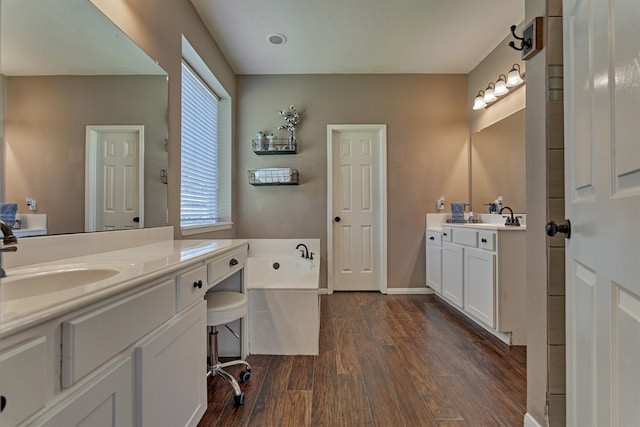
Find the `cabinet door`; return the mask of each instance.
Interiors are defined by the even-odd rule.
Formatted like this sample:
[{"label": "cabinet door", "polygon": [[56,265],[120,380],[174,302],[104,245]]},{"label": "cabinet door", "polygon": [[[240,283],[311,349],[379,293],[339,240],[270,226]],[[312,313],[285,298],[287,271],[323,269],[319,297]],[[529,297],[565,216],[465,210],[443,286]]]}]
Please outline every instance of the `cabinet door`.
[{"label": "cabinet door", "polygon": [[476,318],[494,329],[495,327],[495,255],[494,253],[476,249],[466,249],[464,259],[464,282],[465,290],[464,309]]},{"label": "cabinet door", "polygon": [[196,426],[206,409],[207,404],[206,387],[206,304],[203,300],[182,313],[138,344],[135,349],[136,402],[137,404],[136,425],[152,427],[171,427]]},{"label": "cabinet door", "polygon": [[442,294],[447,300],[461,308],[463,307],[463,248],[457,245],[444,242],[442,250]]},{"label": "cabinet door", "polygon": [[427,286],[431,287],[436,293],[442,293],[442,247],[427,244],[426,249],[426,268]]},{"label": "cabinet door", "polygon": [[47,354],[46,338],[42,336],[30,340],[0,353],[0,426],[11,426],[16,425],[45,406],[46,399],[45,395]]},{"label": "cabinet door", "polygon": [[67,400],[56,406],[43,417],[30,425],[37,426],[60,427],[58,426],[72,427],[133,426],[133,418],[132,363],[130,357],[114,366],[87,388],[83,388],[77,395],[73,395]]}]

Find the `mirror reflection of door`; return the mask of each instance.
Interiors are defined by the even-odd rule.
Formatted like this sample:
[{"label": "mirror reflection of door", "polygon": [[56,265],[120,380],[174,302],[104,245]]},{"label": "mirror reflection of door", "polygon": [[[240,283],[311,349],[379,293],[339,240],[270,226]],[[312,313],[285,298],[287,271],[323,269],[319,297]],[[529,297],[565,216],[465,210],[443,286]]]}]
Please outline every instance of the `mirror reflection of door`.
[{"label": "mirror reflection of door", "polygon": [[85,231],[105,231],[140,228],[144,227],[143,215],[144,203],[143,187],[139,184],[143,182],[144,166],[144,126],[87,126],[86,165],[85,202]]}]

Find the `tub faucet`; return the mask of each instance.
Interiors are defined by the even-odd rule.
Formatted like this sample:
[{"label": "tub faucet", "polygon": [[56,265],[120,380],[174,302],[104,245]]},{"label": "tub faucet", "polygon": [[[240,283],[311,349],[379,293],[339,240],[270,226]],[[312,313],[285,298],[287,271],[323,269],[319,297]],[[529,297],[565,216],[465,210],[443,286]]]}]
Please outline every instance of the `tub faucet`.
[{"label": "tub faucet", "polygon": [[505,227],[506,226],[520,226],[520,223],[518,217],[514,217],[514,214],[512,209],[508,206],[504,206],[504,207],[500,209],[499,213],[502,214],[503,210],[508,209],[510,213],[510,216],[506,217]]},{"label": "tub faucet", "polygon": [[[306,245],[302,243],[301,243],[296,246],[296,249],[301,251],[301,257],[308,259],[309,259],[309,253],[308,249]],[[300,249],[301,246],[302,248],[303,246],[304,250]]]},{"label": "tub faucet", "polygon": [[[14,252],[18,249],[13,245],[17,244],[17,239],[14,235],[10,227],[9,227],[2,221],[0,221],[0,230],[3,235],[3,245],[7,245],[7,247],[1,247],[0,252]],[[6,277],[6,274],[4,270],[1,266],[1,257],[0,260],[0,277]]]}]

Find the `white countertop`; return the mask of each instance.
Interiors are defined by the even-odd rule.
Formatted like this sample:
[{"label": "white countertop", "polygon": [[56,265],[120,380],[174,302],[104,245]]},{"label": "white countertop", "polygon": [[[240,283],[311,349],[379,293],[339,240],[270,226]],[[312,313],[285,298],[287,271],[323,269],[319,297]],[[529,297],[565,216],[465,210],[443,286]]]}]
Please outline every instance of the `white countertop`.
[{"label": "white countertop", "polygon": [[7,278],[38,271],[57,271],[82,266],[97,268],[116,268],[120,273],[106,279],[61,291],[6,301],[2,300],[2,284],[6,279],[0,280],[0,337],[6,336],[37,324],[130,289],[186,267],[202,262],[206,259],[240,247],[249,241],[242,239],[224,240],[173,240],[158,242],[127,248],[29,265],[6,268]]},{"label": "white countertop", "polygon": [[522,231],[526,230],[526,225],[516,226],[507,226],[503,224],[481,223],[445,223],[440,226],[436,226],[428,227],[427,230],[434,231],[442,231],[444,226],[455,228],[470,228],[485,229],[505,231]]}]

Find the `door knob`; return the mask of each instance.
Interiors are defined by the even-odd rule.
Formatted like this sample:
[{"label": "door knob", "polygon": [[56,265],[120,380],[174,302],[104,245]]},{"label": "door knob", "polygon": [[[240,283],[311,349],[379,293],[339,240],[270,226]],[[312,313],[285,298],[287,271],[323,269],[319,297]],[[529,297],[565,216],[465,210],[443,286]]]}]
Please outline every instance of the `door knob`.
[{"label": "door knob", "polygon": [[338,216],[337,215],[334,219],[335,222],[340,222],[341,220],[342,219]]},{"label": "door knob", "polygon": [[553,221],[547,222],[545,228],[547,236],[551,237],[555,236],[559,232],[565,234],[565,238],[569,239],[571,235],[571,226],[570,221],[566,218],[566,223],[558,225]]}]

